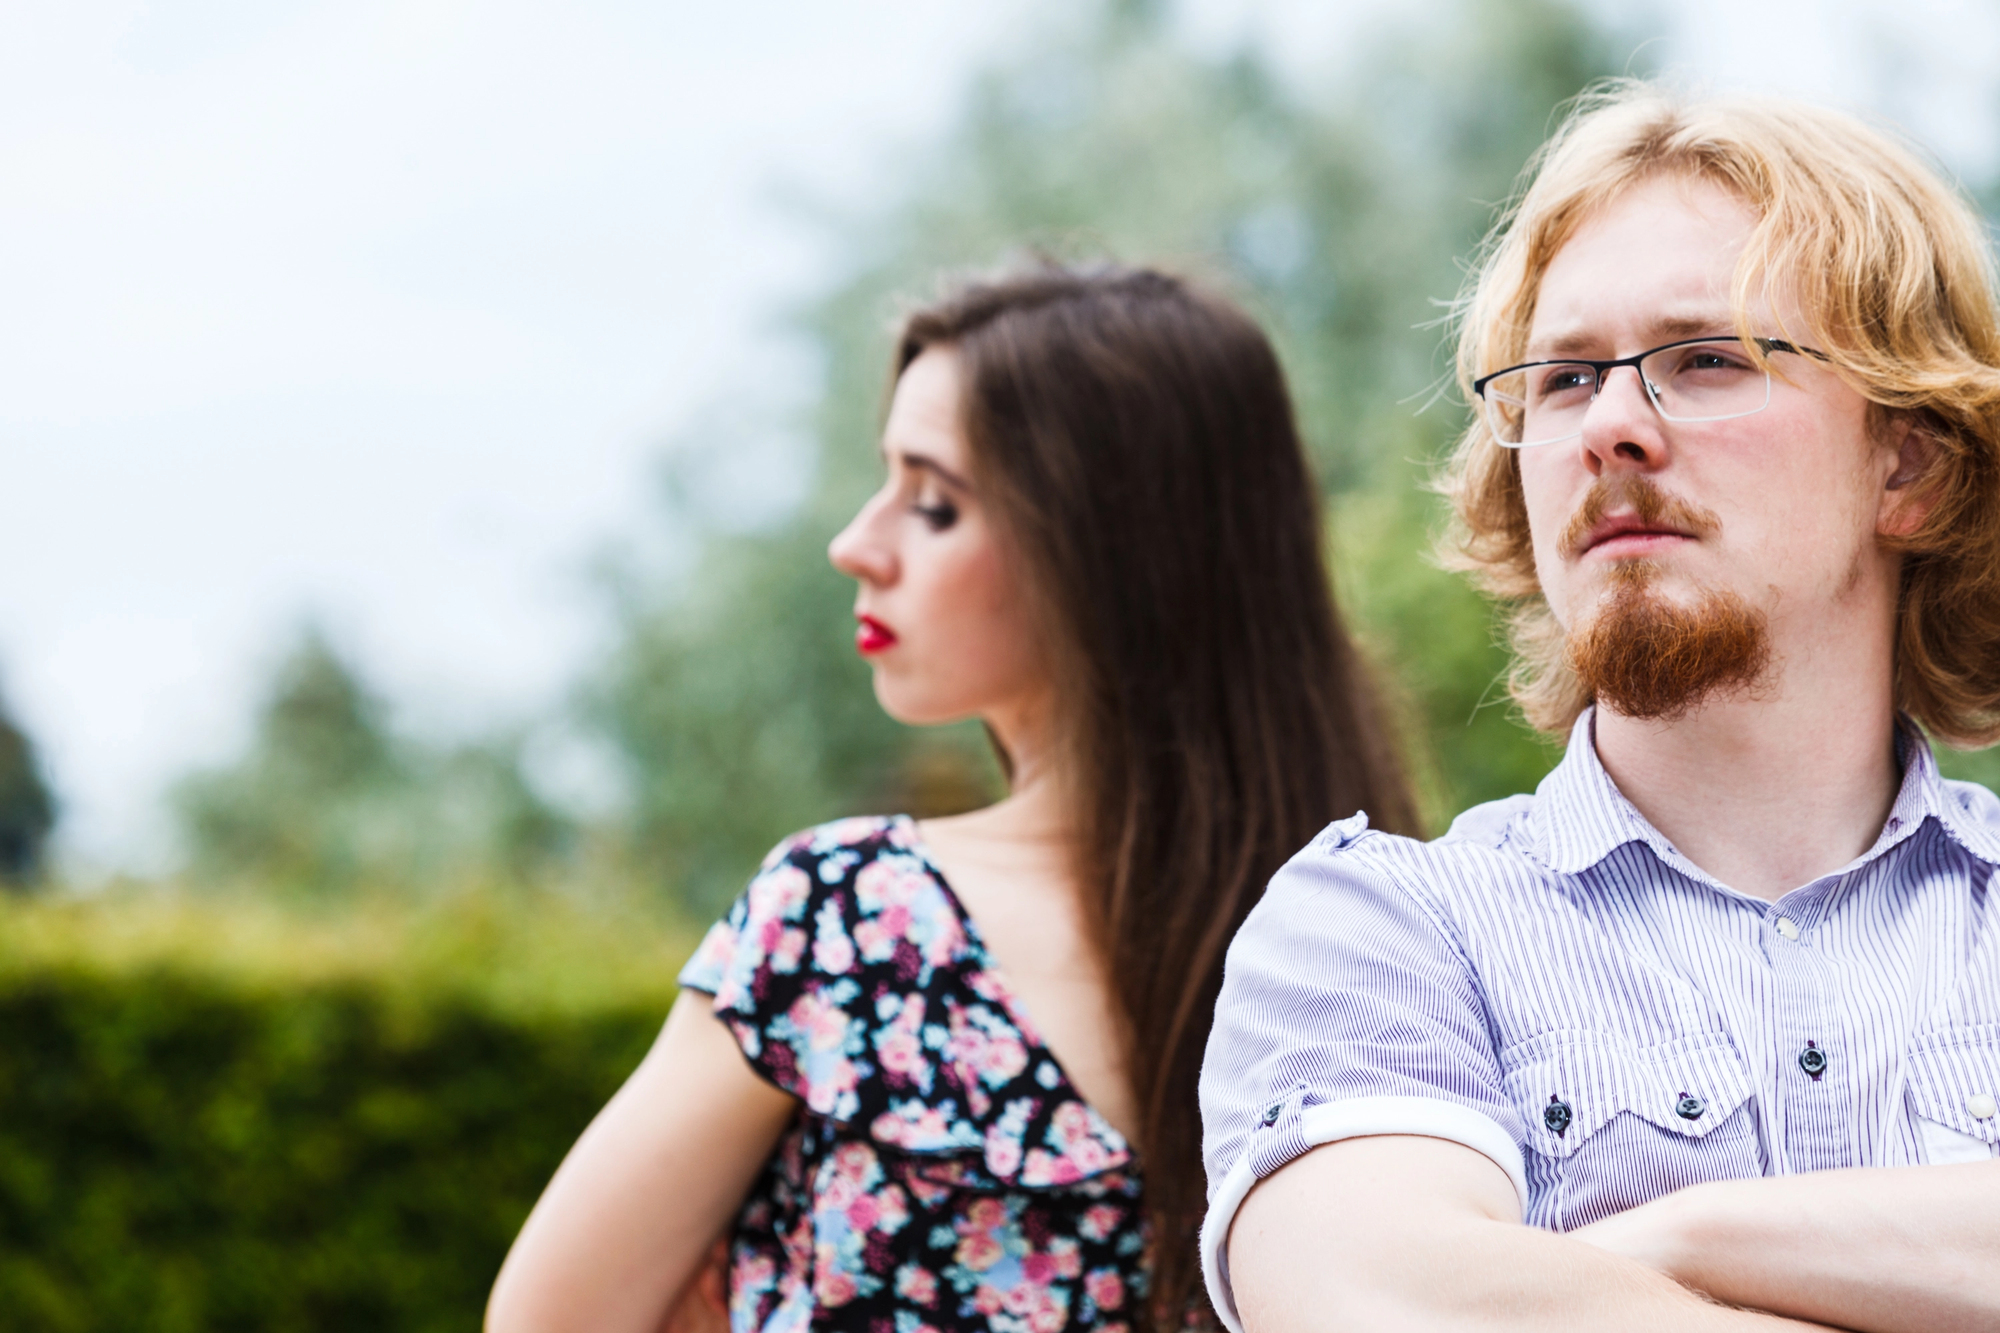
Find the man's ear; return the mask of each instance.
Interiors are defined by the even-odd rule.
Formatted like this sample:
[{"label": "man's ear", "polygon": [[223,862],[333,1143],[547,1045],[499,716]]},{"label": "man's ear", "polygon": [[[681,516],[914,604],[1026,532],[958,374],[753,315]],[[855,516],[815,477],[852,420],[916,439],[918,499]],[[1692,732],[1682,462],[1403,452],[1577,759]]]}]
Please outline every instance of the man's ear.
[{"label": "man's ear", "polygon": [[1889,425],[1889,436],[1896,449],[1896,466],[1886,481],[1878,510],[1877,531],[1880,536],[1901,538],[1913,535],[1927,518],[1937,499],[1935,489],[1919,484],[1929,477],[1941,452],[1928,422],[1918,413],[1896,413]]}]

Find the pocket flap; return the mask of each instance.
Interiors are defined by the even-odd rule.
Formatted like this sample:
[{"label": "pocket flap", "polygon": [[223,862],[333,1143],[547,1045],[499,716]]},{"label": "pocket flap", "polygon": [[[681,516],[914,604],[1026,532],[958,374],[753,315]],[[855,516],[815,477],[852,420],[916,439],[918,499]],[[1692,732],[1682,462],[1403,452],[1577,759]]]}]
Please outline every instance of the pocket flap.
[{"label": "pocket flap", "polygon": [[1573,1155],[1588,1139],[1620,1113],[1630,1113],[1680,1138],[1699,1139],[1729,1119],[1751,1097],[1751,1084],[1740,1057],[1726,1034],[1704,1033],[1642,1048],[1596,1032],[1557,1032],[1518,1044],[1504,1055],[1506,1091],[1526,1117],[1529,1147],[1546,1157],[1560,1159]]},{"label": "pocket flap", "polygon": [[2000,1024],[1938,1030],[1920,1035],[1910,1049],[1908,1087],[1912,1109],[1916,1115],[1993,1146],[2000,1138],[2000,1056]]}]

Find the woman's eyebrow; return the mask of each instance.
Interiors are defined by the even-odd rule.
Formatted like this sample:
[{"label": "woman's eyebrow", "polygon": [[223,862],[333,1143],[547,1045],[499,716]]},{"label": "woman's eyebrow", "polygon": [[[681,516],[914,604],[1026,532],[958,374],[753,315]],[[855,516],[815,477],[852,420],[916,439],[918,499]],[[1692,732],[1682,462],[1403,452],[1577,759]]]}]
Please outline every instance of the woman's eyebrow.
[{"label": "woman's eyebrow", "polygon": [[968,491],[972,489],[968,480],[928,455],[901,450],[898,455],[906,467],[928,471],[946,483],[960,490]]}]

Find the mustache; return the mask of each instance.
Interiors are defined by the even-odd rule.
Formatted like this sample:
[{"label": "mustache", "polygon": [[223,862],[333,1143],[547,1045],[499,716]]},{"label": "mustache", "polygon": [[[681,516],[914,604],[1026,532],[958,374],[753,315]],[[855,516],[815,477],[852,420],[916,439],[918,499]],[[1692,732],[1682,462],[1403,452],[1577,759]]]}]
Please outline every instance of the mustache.
[{"label": "mustache", "polygon": [[1655,482],[1643,475],[1625,474],[1613,479],[1599,478],[1562,532],[1559,548],[1566,559],[1579,558],[1593,530],[1614,507],[1627,504],[1643,524],[1675,528],[1697,537],[1707,536],[1719,528],[1719,518],[1714,512],[1663,492]]}]

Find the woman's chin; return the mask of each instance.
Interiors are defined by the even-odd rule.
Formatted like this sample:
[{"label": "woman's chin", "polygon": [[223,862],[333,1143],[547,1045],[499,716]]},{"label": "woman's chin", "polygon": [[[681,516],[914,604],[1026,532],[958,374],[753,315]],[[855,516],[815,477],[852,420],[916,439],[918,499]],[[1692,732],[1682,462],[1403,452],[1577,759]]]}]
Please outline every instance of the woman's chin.
[{"label": "woman's chin", "polygon": [[875,674],[874,691],[879,705],[888,716],[900,723],[912,726],[931,726],[948,724],[976,714],[977,710],[964,707],[960,702],[943,700],[925,691],[913,690],[905,683],[888,679],[886,673],[878,669]]}]

